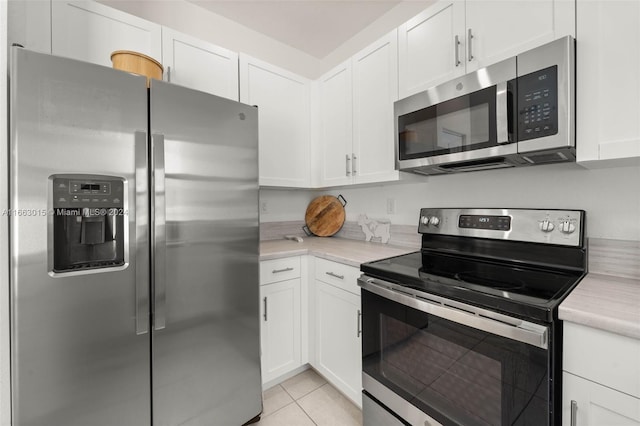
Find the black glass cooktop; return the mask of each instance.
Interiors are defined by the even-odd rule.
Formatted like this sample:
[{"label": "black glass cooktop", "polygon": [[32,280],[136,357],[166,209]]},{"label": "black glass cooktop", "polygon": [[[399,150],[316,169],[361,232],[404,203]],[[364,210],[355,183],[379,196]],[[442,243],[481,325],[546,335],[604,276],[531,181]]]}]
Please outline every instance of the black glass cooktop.
[{"label": "black glass cooktop", "polygon": [[422,291],[529,319],[551,321],[557,317],[557,306],[584,275],[584,271],[576,271],[518,265],[513,263],[445,254],[418,251],[408,254],[363,264],[360,269],[370,276]]}]

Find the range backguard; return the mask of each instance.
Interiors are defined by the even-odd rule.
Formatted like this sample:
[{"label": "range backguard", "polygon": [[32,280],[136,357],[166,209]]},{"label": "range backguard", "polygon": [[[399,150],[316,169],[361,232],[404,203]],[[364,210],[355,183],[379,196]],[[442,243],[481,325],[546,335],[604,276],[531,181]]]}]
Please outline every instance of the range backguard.
[{"label": "range backguard", "polygon": [[127,213],[124,208],[124,179],[111,176],[79,175],[56,175],[49,177],[52,181],[53,211],[53,244],[49,246],[53,251],[53,272],[68,272],[80,270],[121,266],[125,264],[125,217]]}]

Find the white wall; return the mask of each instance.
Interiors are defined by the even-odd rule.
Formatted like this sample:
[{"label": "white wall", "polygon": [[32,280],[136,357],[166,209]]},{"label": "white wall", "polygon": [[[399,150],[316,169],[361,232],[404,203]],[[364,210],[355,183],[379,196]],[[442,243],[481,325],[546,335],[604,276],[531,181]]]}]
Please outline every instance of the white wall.
[{"label": "white wall", "polygon": [[[266,222],[289,220],[303,220],[307,204],[313,197],[324,194],[343,195],[347,201],[347,220],[354,222],[359,214],[366,213],[372,218],[390,218],[393,224],[417,225],[419,209],[423,207],[503,207],[581,209],[587,211],[587,233],[588,237],[640,241],[640,166],[588,170],[574,164],[558,164],[554,165],[426,177],[417,183],[401,183],[362,187],[346,187],[322,191],[261,189],[261,201],[267,203],[268,213],[261,213],[261,221]],[[387,214],[387,199],[394,199],[396,214]]]}]

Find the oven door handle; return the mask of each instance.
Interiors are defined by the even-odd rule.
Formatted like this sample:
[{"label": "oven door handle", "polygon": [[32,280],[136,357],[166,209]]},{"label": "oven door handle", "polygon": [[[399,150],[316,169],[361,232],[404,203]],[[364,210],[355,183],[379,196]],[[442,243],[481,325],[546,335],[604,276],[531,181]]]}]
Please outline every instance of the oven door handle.
[{"label": "oven door handle", "polygon": [[439,296],[423,293],[392,283],[363,275],[358,279],[358,283],[361,288],[401,304],[426,313],[493,334],[535,346],[544,349],[548,349],[548,327],[532,323],[473,306],[443,298]]}]

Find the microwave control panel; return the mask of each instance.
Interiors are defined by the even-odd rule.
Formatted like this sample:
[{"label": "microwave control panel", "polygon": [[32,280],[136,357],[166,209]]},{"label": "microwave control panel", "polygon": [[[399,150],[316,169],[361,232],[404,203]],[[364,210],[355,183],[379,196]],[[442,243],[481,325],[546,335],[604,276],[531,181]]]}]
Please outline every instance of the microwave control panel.
[{"label": "microwave control panel", "polygon": [[542,70],[518,77],[517,82],[518,127],[518,140],[522,141],[558,134],[558,98],[557,65]]}]

